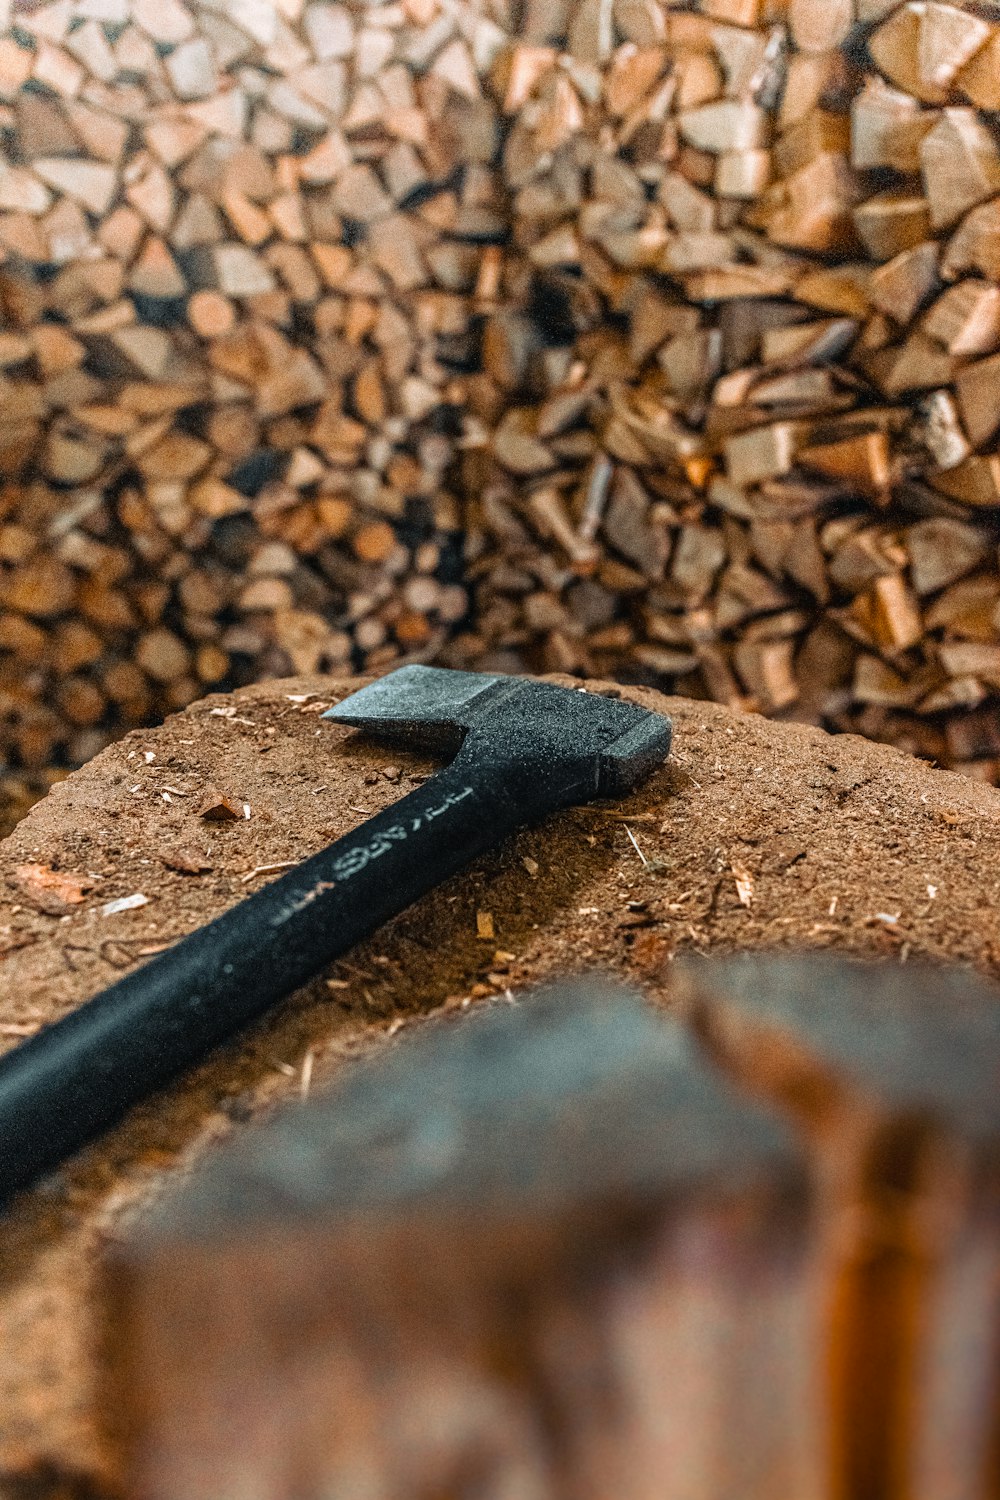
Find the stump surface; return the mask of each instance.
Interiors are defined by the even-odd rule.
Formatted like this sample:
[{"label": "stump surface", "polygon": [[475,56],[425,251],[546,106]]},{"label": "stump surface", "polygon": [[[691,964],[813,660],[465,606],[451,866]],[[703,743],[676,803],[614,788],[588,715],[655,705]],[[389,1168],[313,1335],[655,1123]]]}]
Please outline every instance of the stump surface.
[{"label": "stump surface", "polygon": [[[731,712],[722,707],[594,682],[591,690],[619,692],[674,716],[675,748],[667,765],[627,801],[571,810],[520,836],[403,914],[247,1034],[16,1204],[0,1226],[0,1489],[33,1500],[111,1492],[114,1478],[93,1426],[92,1274],[100,1241],[210,1147],[283,1099],[322,1085],[344,1058],[377,1048],[428,1013],[593,965],[617,971],[669,1006],[672,956],[679,951],[794,946],[878,954],[894,964],[923,955],[1000,971],[1000,792],[873,743]],[[0,848],[0,1044],[9,1047],[279,873],[400,796],[435,763],[383,748],[318,719],[321,710],[359,684],[345,680],[301,677],[205,699],[153,730],[136,731],[51,791]],[[225,801],[250,817],[205,818]]]}]

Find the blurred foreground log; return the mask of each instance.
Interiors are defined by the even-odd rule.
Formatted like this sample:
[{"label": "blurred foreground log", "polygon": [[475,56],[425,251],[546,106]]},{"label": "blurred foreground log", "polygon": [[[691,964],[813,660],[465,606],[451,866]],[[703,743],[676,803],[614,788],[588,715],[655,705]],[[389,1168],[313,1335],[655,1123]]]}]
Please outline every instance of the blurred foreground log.
[{"label": "blurred foreground log", "polygon": [[109,1380],[105,1401],[135,1500],[213,1500],[221,1492],[274,1497],[337,1493],[429,1500],[444,1495],[532,1500],[732,1500],[788,1494],[808,1500],[994,1500],[1000,1419],[1000,1102],[1000,1002],[995,991],[967,974],[809,959],[749,957],[686,964],[679,993],[691,1033],[645,1010],[626,994],[578,984],[464,1021],[436,1024],[380,1061],[360,1065],[322,1102],[294,1111],[223,1152],[111,1253],[105,1277]]},{"label": "blurred foreground log", "polygon": [[627,996],[576,989],[455,1024],[442,1023],[379,1061],[360,1067],[322,1103],[297,1110],[218,1160],[114,1257],[108,1275],[110,1353],[115,1376],[107,1400],[125,1451],[128,1493],[141,1500],[217,1500],[221,1493],[282,1500],[322,1494],[425,1500],[440,1496],[648,1500],[667,1494],[690,1500],[820,1494],[818,1404],[799,1376],[817,1339],[805,1252],[809,1217],[804,1160],[782,1125],[734,1096],[695,1058],[683,1033],[660,1023]]}]

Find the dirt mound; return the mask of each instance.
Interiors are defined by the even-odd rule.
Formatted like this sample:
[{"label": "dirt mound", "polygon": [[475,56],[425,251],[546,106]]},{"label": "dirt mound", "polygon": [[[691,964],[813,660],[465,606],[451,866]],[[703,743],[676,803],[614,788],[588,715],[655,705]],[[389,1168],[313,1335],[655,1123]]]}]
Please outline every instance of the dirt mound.
[{"label": "dirt mound", "polygon": [[[546,976],[599,965],[636,981],[651,998],[670,1004],[671,957],[682,950],[801,946],[867,953],[898,963],[923,955],[1000,970],[1000,791],[859,739],[737,714],[718,706],[594,682],[591,690],[617,692],[674,716],[675,748],[668,764],[628,801],[571,810],[522,835],[402,915],[248,1034],[15,1205],[0,1224],[0,1466],[1,1492],[34,1497],[83,1496],[112,1477],[92,1425],[92,1270],[99,1239],[217,1140],[281,1100],[320,1085],[344,1059],[374,1047],[433,1010],[528,986]],[[0,848],[0,1043],[9,1047],[296,862],[402,795],[434,763],[380,747],[319,720],[321,710],[359,684],[327,678],[299,678],[205,699],[155,729],[134,732],[50,792]],[[217,795],[250,812],[227,822],[205,821],[199,811]]]}]

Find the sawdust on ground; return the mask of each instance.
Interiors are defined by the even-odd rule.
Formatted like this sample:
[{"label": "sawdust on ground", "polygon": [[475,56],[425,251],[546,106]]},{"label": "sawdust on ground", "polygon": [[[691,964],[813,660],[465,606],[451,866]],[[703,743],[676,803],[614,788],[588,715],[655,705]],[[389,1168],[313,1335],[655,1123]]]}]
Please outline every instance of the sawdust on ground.
[{"label": "sawdust on ground", "polygon": [[[407,911],[172,1090],[133,1112],[126,1123],[0,1217],[0,1492],[4,1500],[79,1500],[112,1492],[113,1474],[94,1427],[93,1276],[100,1241],[215,1142],[281,1101],[321,1085],[346,1058],[378,1046],[441,1006],[460,1008],[509,989],[513,995],[544,977],[597,966],[618,972],[669,1005],[671,958],[680,951],[795,946],[860,951],[896,962],[927,955],[1000,970],[1000,792],[860,739],[733,713],[719,706],[593,683],[674,716],[675,738],[671,761],[628,801],[571,810],[527,831]],[[268,683],[203,700],[158,728],[134,732],[50,792],[0,848],[0,1048],[7,1048],[250,892],[405,793],[433,764],[320,721],[319,712],[359,683],[315,678]],[[249,807],[248,818],[209,824],[198,815],[209,790]],[[137,895],[146,903],[108,913],[109,903]]]}]

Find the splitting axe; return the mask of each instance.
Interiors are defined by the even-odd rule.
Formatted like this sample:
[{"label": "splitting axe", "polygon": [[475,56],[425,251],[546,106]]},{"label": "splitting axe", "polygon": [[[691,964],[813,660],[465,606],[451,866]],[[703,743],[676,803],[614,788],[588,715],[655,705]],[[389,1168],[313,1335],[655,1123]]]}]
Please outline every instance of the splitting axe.
[{"label": "splitting axe", "polygon": [[449,763],[406,796],[105,990],[0,1059],[0,1201],[29,1183],[121,1118],[128,1109],[209,1052],[414,901],[517,830],[553,812],[603,796],[624,795],[668,756],[671,734],[670,719],[625,701],[542,682],[412,665],[365,685],[323,716],[395,744],[441,754]]}]

